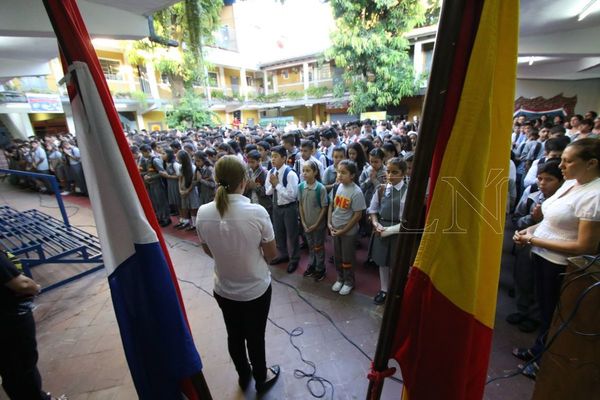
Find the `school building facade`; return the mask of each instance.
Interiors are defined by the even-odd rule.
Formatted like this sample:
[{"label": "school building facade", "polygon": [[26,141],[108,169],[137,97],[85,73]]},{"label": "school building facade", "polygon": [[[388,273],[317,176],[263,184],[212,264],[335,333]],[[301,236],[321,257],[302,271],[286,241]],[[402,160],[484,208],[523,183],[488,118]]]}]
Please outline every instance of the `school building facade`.
[{"label": "school building facade", "polygon": [[[215,34],[215,43],[205,50],[207,65],[205,85],[194,86],[194,90],[206,100],[215,117],[215,124],[231,125],[236,119],[243,125],[296,122],[348,121],[358,118],[347,113],[347,97],[334,99],[333,87],[341,78],[341,71],[330,62],[323,60],[323,52],[296,55],[264,62],[253,59],[248,41],[240,40],[245,33],[241,25],[245,23],[242,12],[236,13],[237,3],[223,7],[220,27]],[[165,114],[174,107],[174,92],[167,75],[159,71],[151,60],[133,64],[127,54],[131,46],[127,41],[94,38],[93,43],[123,125],[126,130],[138,129],[157,130],[167,129]],[[58,58],[48,61],[47,70],[38,75],[17,77],[0,83],[0,135],[24,138],[35,135],[40,136],[65,132],[76,132],[65,86],[58,83],[64,75]],[[411,54],[417,76],[425,77],[431,65],[436,26],[413,30],[408,36],[411,43]],[[419,95],[405,99],[400,107],[395,108],[393,114],[420,115],[424,91],[424,87]]]}]

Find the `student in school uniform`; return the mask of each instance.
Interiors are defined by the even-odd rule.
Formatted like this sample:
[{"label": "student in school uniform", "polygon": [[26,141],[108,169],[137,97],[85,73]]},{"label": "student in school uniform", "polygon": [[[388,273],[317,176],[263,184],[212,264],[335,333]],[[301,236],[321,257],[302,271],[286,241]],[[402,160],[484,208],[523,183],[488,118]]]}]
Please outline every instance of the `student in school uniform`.
[{"label": "student in school uniform", "polygon": [[282,146],[274,146],[271,151],[271,160],[273,164],[273,168],[268,173],[265,183],[265,194],[273,196],[273,222],[275,233],[277,248],[280,255],[270,262],[272,266],[289,261],[287,271],[288,273],[292,273],[297,269],[300,256],[299,241],[299,236],[298,209],[297,198],[299,179],[295,172],[287,164],[287,154],[286,149]]},{"label": "student in school uniform", "polygon": [[304,277],[313,277],[316,282],[320,281],[325,278],[325,251],[324,247],[326,228],[327,204],[327,191],[325,187],[319,180],[319,168],[315,161],[309,160],[304,163],[302,173],[305,180],[299,184],[299,209],[301,222],[308,246],[309,254],[309,262],[307,268],[304,273]]},{"label": "student in school uniform", "polygon": [[171,224],[167,193],[161,181],[160,173],[164,171],[163,162],[159,157],[152,157],[150,145],[145,144],[139,147],[142,155],[139,162],[139,169],[145,184],[160,226],[165,227]]},{"label": "student in school uniform", "polygon": [[382,237],[381,233],[388,227],[401,223],[408,186],[404,178],[407,170],[407,164],[401,159],[396,157],[389,160],[386,166],[387,184],[379,185],[372,198],[368,211],[371,221],[374,234],[372,239],[371,256],[374,262],[379,266],[380,284],[380,290],[374,298],[375,304],[380,305],[385,303],[388,291],[391,261],[395,258],[395,252],[398,246],[398,235]]},{"label": "student in school uniform", "polygon": [[[164,171],[160,172],[160,175],[166,180],[167,186],[167,194],[169,206],[171,211],[175,211],[181,217],[182,213],[181,208],[181,197],[179,191],[179,177],[181,166],[177,161],[173,150],[169,148],[162,153],[162,158],[165,166]],[[179,223],[181,223],[180,219]]]},{"label": "student in school uniform", "polygon": [[306,162],[311,161],[315,162],[317,164],[319,171],[319,175],[321,178],[324,174],[324,169],[322,163],[318,160],[312,155],[314,151],[314,143],[310,140],[303,140],[301,146],[300,157],[297,158],[294,164],[294,170],[298,175],[302,183],[303,179],[304,181],[302,172],[303,170],[303,166]]},{"label": "student in school uniform", "polygon": [[357,171],[356,164],[349,160],[343,160],[338,164],[337,175],[338,184],[331,192],[331,205],[328,210],[328,227],[333,238],[334,250],[334,261],[337,273],[337,279],[331,289],[335,292],[339,292],[340,295],[348,295],[355,286],[354,272],[355,266],[356,239],[359,227],[358,222],[362,218],[363,212],[366,208],[364,196],[359,186],[354,182]]},{"label": "student in school uniform", "polygon": [[299,135],[295,132],[288,132],[282,136],[281,140],[281,144],[287,152],[286,159],[286,164],[293,168],[297,159],[300,157],[298,146],[300,145],[299,140]]},{"label": "student in school uniform", "polygon": [[253,204],[260,204],[267,210],[270,216],[272,216],[272,196],[267,195],[265,192],[265,184],[268,172],[261,164],[261,154],[256,149],[247,154],[249,179],[246,188],[245,196],[249,198]]},{"label": "student in school uniform", "polygon": [[263,140],[264,141],[260,141],[256,144],[257,146],[257,150],[260,154],[261,157],[260,162],[262,166],[263,167],[268,171],[272,168],[272,164],[270,156],[270,152],[271,146],[268,142]]},{"label": "student in school uniform", "polygon": [[333,188],[336,183],[337,178],[337,174],[336,169],[339,164],[339,162],[343,160],[345,156],[345,149],[340,146],[333,149],[332,155],[333,159],[333,164],[326,168],[324,174],[322,178],[322,182],[325,186],[329,193]]},{"label": "student in school uniform", "polygon": [[216,183],[214,177],[214,169],[208,157],[204,151],[197,151],[194,155],[195,170],[194,177],[194,181],[196,184],[199,197],[200,206],[208,203],[214,200],[216,189]]},{"label": "student in school uniform", "polygon": [[176,229],[191,231],[195,229],[195,219],[197,211],[200,205],[199,197],[196,186],[194,182],[195,167],[187,151],[186,150],[182,150],[177,153],[177,159],[181,166],[181,172],[179,178],[179,189],[181,197],[181,206],[183,219],[183,223],[176,225]]}]

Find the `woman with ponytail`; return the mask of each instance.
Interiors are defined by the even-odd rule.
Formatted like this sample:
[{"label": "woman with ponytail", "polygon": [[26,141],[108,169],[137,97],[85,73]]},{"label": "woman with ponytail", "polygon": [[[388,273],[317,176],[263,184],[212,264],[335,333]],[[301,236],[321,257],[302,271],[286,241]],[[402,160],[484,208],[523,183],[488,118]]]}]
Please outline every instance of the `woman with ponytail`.
[{"label": "woman with ponytail", "polygon": [[276,381],[280,372],[278,364],[267,368],[266,364],[264,336],[271,298],[271,278],[268,264],[277,254],[273,229],[270,218],[266,210],[260,204],[253,204],[243,195],[248,179],[246,168],[236,156],[229,155],[221,157],[215,166],[215,179],[218,185],[214,201],[200,207],[196,221],[197,232],[204,252],[214,259],[214,296],[222,311],[228,335],[228,349],[239,376],[238,383],[244,391],[254,376],[256,390],[261,393],[269,389]]}]

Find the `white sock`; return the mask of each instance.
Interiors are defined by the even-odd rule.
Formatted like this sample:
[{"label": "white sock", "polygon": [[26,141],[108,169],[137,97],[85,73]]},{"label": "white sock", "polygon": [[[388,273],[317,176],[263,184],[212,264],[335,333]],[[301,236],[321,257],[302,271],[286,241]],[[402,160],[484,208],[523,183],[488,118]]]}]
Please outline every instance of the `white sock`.
[{"label": "white sock", "polygon": [[380,267],[379,268],[379,273],[381,285],[381,290],[387,293],[389,285],[390,269],[390,267],[384,266]]}]

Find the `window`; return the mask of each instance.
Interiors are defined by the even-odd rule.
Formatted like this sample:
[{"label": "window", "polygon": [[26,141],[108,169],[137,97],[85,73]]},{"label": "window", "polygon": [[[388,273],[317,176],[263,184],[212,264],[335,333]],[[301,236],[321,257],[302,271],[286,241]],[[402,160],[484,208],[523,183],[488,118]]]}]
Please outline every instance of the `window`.
[{"label": "window", "polygon": [[247,76],[246,79],[247,86],[253,86],[253,80],[254,78],[250,76]]},{"label": "window", "polygon": [[320,66],[318,70],[318,79],[321,80],[328,80],[332,78],[330,64],[327,63]]},{"label": "window", "polygon": [[120,74],[120,67],[121,65],[119,61],[115,60],[103,59],[99,59],[100,64],[103,72],[107,80],[123,80]]},{"label": "window", "polygon": [[285,69],[281,71],[281,75],[283,79],[289,79],[289,71],[286,69]]},{"label": "window", "polygon": [[217,73],[215,72],[208,72],[208,83],[210,87],[218,87],[218,82]]}]

